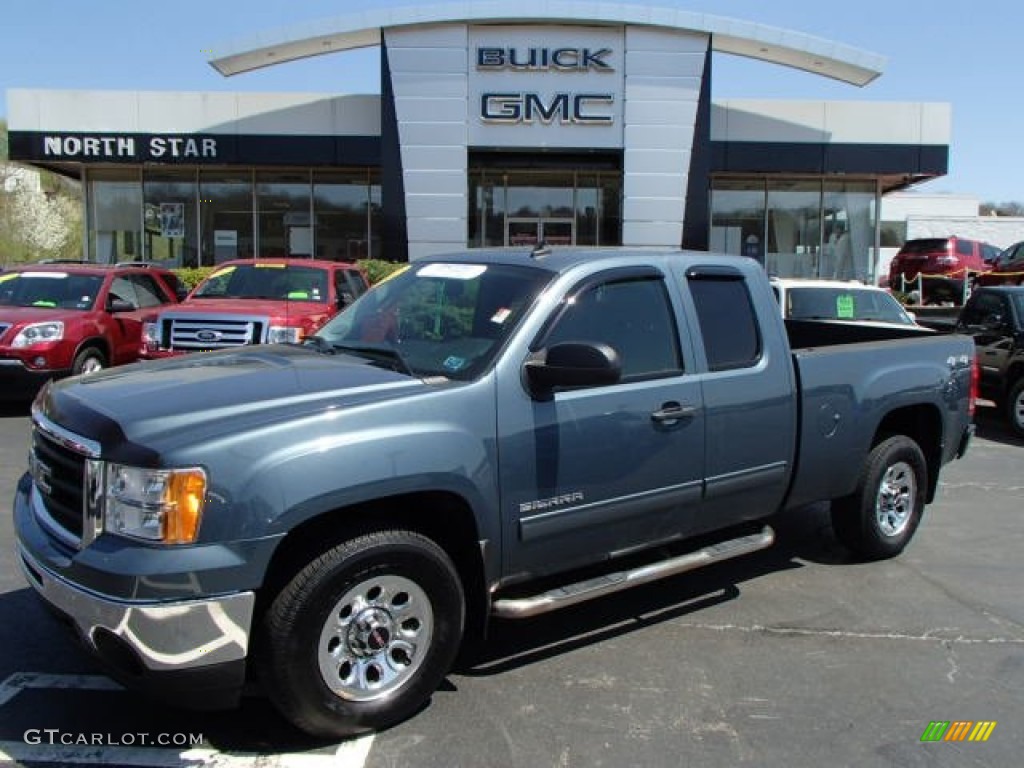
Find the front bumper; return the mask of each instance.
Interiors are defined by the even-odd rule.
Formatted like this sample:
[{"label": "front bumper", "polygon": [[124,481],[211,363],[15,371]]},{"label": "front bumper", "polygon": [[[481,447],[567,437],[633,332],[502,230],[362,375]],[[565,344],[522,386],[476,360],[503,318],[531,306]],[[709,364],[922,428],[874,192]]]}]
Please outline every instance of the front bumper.
[{"label": "front bumper", "polygon": [[58,379],[70,375],[70,370],[36,369],[28,368],[20,358],[0,358],[0,399],[11,400],[31,399],[35,395],[44,383],[52,379]]},{"label": "front bumper", "polygon": [[236,704],[245,680],[245,665],[255,598],[251,591],[205,599],[156,603],[115,600],[77,587],[51,571],[19,544],[19,560],[25,577],[38,594],[57,614],[71,624],[87,647],[119,681],[132,688],[157,692],[174,703],[211,709]]}]

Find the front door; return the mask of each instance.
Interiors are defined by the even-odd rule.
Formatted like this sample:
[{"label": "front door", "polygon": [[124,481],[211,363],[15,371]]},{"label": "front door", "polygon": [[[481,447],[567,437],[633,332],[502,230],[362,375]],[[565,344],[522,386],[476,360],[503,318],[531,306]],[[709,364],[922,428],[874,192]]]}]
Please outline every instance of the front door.
[{"label": "front door", "polygon": [[558,246],[570,246],[575,244],[575,223],[573,219],[567,218],[512,217],[506,220],[506,231],[505,246],[516,246],[535,247],[541,243]]},{"label": "front door", "polygon": [[699,380],[684,371],[693,363],[681,348],[669,292],[660,271],[637,267],[597,274],[570,290],[541,338],[533,340],[533,351],[564,341],[605,342],[619,353],[623,375],[618,384],[556,392],[549,398],[532,399],[513,370],[498,375],[498,418],[500,482],[506,573],[534,576],[555,572],[686,534],[692,524],[700,504],[704,466],[704,424]]}]

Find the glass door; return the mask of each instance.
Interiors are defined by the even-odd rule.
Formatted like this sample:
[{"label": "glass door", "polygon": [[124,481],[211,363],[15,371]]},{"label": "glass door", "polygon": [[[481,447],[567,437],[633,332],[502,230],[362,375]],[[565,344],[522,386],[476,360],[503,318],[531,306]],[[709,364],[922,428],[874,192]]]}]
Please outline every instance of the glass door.
[{"label": "glass door", "polygon": [[540,233],[541,241],[550,246],[571,246],[575,244],[574,220],[570,218],[568,219],[543,219],[540,223]]},{"label": "glass door", "polygon": [[541,221],[537,218],[508,218],[506,222],[506,233],[505,246],[521,246],[532,247],[537,245],[540,241]]},{"label": "glass door", "polygon": [[557,246],[570,246],[575,244],[575,221],[571,218],[550,218],[519,217],[506,219],[506,246],[521,246],[534,247],[541,243]]}]

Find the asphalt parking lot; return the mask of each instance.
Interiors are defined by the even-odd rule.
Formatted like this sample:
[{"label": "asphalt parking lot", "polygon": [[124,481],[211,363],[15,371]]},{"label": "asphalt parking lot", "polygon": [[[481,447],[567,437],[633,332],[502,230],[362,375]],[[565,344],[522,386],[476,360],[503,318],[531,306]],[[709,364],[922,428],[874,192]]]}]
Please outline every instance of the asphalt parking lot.
[{"label": "asphalt parking lot", "polygon": [[[340,745],[311,742],[285,725],[259,696],[248,697],[240,710],[226,713],[179,712],[119,689],[106,680],[36,600],[17,569],[10,520],[12,491],[25,462],[29,426],[24,406],[0,410],[0,649],[0,760],[24,764],[339,766],[610,766],[1019,766],[1024,746],[1024,443],[1010,436],[991,408],[978,409],[979,435],[966,458],[945,468],[938,501],[930,507],[916,538],[901,558],[881,563],[853,563],[831,536],[826,510],[817,506],[778,523],[778,544],[770,550],[527,622],[498,622],[476,665],[458,670],[417,717],[384,733]],[[995,722],[987,741],[921,741],[932,721]]]}]

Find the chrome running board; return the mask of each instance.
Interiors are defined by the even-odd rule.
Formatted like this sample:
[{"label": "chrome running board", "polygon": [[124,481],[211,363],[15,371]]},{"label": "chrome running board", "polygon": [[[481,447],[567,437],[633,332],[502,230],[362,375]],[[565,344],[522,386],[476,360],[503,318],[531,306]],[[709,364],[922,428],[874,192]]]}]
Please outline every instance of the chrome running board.
[{"label": "chrome running board", "polygon": [[556,588],[540,594],[521,598],[499,599],[492,604],[492,615],[502,618],[528,618],[636,586],[720,562],[772,546],[775,535],[770,526],[765,526],[761,532],[717,543],[693,552],[626,571],[620,571]]}]

